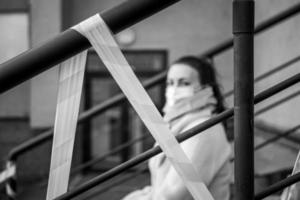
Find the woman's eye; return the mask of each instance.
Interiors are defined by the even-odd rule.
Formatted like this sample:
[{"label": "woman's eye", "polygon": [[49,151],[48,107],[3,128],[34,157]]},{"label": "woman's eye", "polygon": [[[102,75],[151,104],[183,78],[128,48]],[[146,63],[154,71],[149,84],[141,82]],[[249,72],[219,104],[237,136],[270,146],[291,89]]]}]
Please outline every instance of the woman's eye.
[{"label": "woman's eye", "polygon": [[189,82],[182,82],[183,87],[184,86],[188,86],[192,84]]}]

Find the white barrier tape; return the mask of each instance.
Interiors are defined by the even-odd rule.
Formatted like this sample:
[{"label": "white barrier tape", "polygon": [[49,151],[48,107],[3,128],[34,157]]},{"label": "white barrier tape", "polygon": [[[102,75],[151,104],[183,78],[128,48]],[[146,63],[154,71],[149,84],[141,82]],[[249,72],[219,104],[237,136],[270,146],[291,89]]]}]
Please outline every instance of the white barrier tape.
[{"label": "white barrier tape", "polygon": [[13,198],[17,197],[16,196],[16,192],[11,186],[9,183],[6,183],[5,187],[7,196]]},{"label": "white barrier tape", "polygon": [[5,189],[6,187],[6,192],[7,196],[12,198],[16,197],[16,193],[11,187],[9,184],[6,184]]},{"label": "white barrier tape", "polygon": [[8,161],[6,164],[6,170],[2,173],[0,174],[2,175],[0,183],[6,181],[5,190],[6,188],[6,195],[7,193],[8,197],[15,198],[16,194],[16,193],[15,189],[13,189],[11,184],[16,184],[12,182],[16,181],[15,180],[16,174],[16,164],[14,162]]},{"label": "white barrier tape", "polygon": [[86,60],[87,50],[76,56],[69,59],[61,64],[60,70],[59,87],[57,101],[56,113],[54,129],[54,136],[52,148],[51,162],[49,179],[47,191],[47,200],[51,200],[67,192],[72,157],[75,134],[79,110],[82,87]]},{"label": "white barrier tape", "polygon": [[213,198],[205,186],[201,181],[195,168],[187,157],[174,136],[169,129],[167,124],[163,120],[160,114],[153,103],[141,84],[133,72],[114,39],[109,29],[99,15],[95,15],[74,27],[75,31],[76,30],[88,39],[107,68],[124,93],[151,133],[166,155],[177,172],[179,173],[188,189],[196,200],[212,200]]},{"label": "white barrier tape", "polygon": [[[295,183],[284,190],[283,194],[281,199],[284,200],[295,200],[300,198],[300,183]],[[300,151],[299,151],[293,168],[292,175],[296,174],[296,173],[300,172]]]},{"label": "white barrier tape", "polygon": [[16,166],[15,164],[11,162],[7,162],[6,167],[6,169],[2,172],[0,174],[0,183],[2,183],[6,181],[8,179],[14,176],[15,176],[16,172]]}]

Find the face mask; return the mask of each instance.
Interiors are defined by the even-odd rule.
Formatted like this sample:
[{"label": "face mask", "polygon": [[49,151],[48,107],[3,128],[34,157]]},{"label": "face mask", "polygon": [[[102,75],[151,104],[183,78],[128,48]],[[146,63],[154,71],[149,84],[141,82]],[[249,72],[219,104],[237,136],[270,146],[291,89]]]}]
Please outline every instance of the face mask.
[{"label": "face mask", "polygon": [[166,102],[167,106],[172,106],[176,103],[182,99],[188,98],[193,96],[199,89],[195,89],[195,88],[191,86],[188,86],[184,87],[167,87],[166,90]]},{"label": "face mask", "polygon": [[181,88],[176,88],[175,86],[175,91],[172,86],[168,89],[167,87],[166,96],[167,100],[163,110],[165,114],[165,119],[168,121],[174,118],[174,116],[178,116],[186,112],[193,110],[199,109],[208,106],[216,105],[217,102],[213,95],[213,91],[211,87],[205,87],[200,89],[194,89],[193,87],[189,87],[189,89]]}]

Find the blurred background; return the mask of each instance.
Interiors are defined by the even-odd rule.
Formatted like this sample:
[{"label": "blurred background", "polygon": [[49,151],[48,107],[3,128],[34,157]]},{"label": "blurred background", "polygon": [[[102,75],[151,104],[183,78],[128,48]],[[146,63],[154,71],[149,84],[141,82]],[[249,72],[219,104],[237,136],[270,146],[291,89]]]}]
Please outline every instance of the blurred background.
[{"label": "blurred background", "polygon": [[[116,35],[116,39],[141,82],[167,69],[169,64],[177,58],[189,54],[200,55],[207,50],[232,37],[232,0],[184,0]],[[121,0],[0,0],[0,64],[15,56],[52,38],[60,32],[97,13],[119,4]],[[58,78],[58,68],[56,67],[16,87],[0,96],[0,170],[3,170],[10,151],[28,139],[36,137],[53,126],[55,113]],[[130,105],[126,102],[104,112],[85,123],[78,125],[72,166],[78,166],[92,159],[98,158],[127,141],[150,134]],[[255,77],[267,72],[284,63],[299,56],[300,52],[299,34],[300,30],[300,15],[296,16],[260,34],[255,37]],[[256,187],[257,191],[287,176],[293,165],[299,148],[300,136],[296,131],[291,137],[280,140],[255,153]],[[46,182],[49,173],[51,145],[50,141],[21,155],[17,158],[18,199],[45,199]],[[119,93],[119,88],[101,62],[94,51],[89,49],[81,107],[81,111],[87,110]],[[255,117],[255,139],[257,145],[275,135],[281,134],[299,124],[300,96],[296,97],[274,108]],[[70,179],[71,187],[76,187],[87,180],[131,158],[152,147],[154,141],[150,138],[134,144],[118,153],[106,157],[96,164],[82,170]],[[224,94],[233,88],[233,51],[232,49],[213,57],[219,80]],[[118,199],[127,192],[149,183],[147,171],[127,182],[91,196],[90,199]],[[298,0],[265,0],[256,2],[256,24],[296,4]],[[255,94],[299,72],[299,63],[295,62],[288,67],[276,74],[264,79],[255,85]],[[299,91],[299,83],[256,106],[257,111],[287,96]],[[164,83],[149,90],[149,94],[160,111],[164,104]],[[233,96],[226,98],[227,107],[233,107]],[[143,168],[138,166],[127,173],[132,173]]]}]

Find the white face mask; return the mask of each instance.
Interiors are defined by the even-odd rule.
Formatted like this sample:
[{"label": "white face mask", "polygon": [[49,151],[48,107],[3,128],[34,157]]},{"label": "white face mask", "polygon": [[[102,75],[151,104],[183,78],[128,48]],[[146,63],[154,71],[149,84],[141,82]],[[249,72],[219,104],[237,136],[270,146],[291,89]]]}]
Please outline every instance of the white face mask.
[{"label": "white face mask", "polygon": [[167,87],[166,90],[166,103],[168,107],[171,107],[175,105],[175,103],[176,103],[181,100],[187,98],[194,96],[194,94],[201,88],[197,88],[197,89],[192,86],[187,86],[185,87]]},{"label": "white face mask", "polygon": [[174,64],[169,70],[167,77],[167,85],[165,97],[166,97],[166,107],[171,107],[175,105],[176,103],[182,99],[188,98],[194,96],[195,93],[199,91],[201,87],[199,81],[199,76],[197,71],[188,65],[178,63],[180,64]]},{"label": "white face mask", "polygon": [[209,108],[213,108],[216,104],[217,102],[213,95],[213,91],[211,87],[207,86],[203,88],[197,87],[187,86],[189,87],[169,87],[166,92],[167,100],[163,110],[165,114],[165,118],[167,121],[185,113],[189,112],[193,110],[202,109],[206,107]]}]

